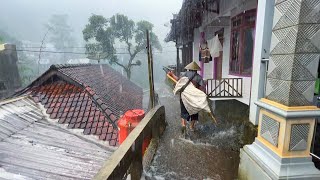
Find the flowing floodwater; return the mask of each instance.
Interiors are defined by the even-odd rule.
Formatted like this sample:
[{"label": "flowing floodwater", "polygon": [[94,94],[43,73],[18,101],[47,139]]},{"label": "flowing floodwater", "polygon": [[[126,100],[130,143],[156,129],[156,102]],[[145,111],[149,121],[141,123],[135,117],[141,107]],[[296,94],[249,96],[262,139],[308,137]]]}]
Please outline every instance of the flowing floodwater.
[{"label": "flowing floodwater", "polygon": [[200,115],[200,119],[195,132],[187,131],[186,135],[182,135],[180,129],[180,114],[179,97],[173,95],[171,89],[167,86],[158,88],[160,103],[165,106],[166,112],[166,120],[168,125],[161,139],[157,152],[151,165],[144,173],[144,179],[224,179],[236,179],[239,162],[239,150],[241,146],[241,127],[232,122],[229,122],[218,117],[219,122],[217,126],[214,124],[205,117]]}]

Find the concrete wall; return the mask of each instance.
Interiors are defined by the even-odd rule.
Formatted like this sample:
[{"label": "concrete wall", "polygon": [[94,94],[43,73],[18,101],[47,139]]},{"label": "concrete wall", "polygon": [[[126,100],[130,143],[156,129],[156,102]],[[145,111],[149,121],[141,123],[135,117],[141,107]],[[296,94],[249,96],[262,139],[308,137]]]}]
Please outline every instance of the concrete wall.
[{"label": "concrete wall", "polygon": [[20,78],[18,71],[17,64],[18,59],[15,45],[3,44],[4,45],[0,45],[0,83],[2,84],[2,88],[0,90],[0,99],[3,99],[13,94],[17,88],[21,87],[21,83]]},{"label": "concrete wall", "polygon": [[212,101],[212,107],[214,107],[214,112],[216,116],[219,121],[219,129],[225,129],[223,128],[230,129],[231,127],[235,127],[236,132],[237,130],[238,142],[239,148],[243,147],[243,145],[250,144],[252,143],[257,135],[257,128],[250,123],[249,120],[249,107],[246,105],[236,100],[222,100],[218,101]]}]

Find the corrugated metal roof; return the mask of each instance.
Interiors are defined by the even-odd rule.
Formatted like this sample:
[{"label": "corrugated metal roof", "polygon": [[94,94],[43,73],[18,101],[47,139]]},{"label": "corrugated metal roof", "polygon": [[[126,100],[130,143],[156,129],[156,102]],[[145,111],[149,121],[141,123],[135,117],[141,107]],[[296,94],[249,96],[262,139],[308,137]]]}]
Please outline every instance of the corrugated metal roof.
[{"label": "corrugated metal roof", "polygon": [[48,121],[42,113],[40,108],[30,99],[26,97],[21,99],[3,104],[0,103],[0,179],[87,179],[91,179],[100,168],[105,160],[110,156],[113,150],[106,148],[90,140],[84,138],[70,131]]}]

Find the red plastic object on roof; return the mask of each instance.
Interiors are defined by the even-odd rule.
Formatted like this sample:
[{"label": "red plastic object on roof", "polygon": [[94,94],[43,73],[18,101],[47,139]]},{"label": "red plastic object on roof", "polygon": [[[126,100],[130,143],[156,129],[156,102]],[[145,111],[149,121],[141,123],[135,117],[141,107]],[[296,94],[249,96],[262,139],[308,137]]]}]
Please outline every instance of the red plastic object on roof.
[{"label": "red plastic object on roof", "polygon": [[[140,122],[143,118],[144,118],[145,114],[144,110],[138,109],[134,109],[136,110],[130,110],[128,111],[119,119],[118,124],[119,129],[118,138],[120,144],[122,144],[127,137],[130,133]],[[151,137],[146,137],[143,142],[143,148],[142,146],[143,155],[150,142]]]}]

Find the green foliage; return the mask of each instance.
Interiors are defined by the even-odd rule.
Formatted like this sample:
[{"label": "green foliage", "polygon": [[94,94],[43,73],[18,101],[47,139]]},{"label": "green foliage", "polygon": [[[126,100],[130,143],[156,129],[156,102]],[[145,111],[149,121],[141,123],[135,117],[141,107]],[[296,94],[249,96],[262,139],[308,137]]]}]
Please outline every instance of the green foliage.
[{"label": "green foliage", "polygon": [[66,46],[67,47],[73,45],[75,41],[73,37],[72,36],[72,32],[73,32],[72,28],[68,25],[67,21],[68,19],[68,15],[61,14],[63,15],[52,15],[48,22],[45,26],[50,32],[50,42],[52,42],[57,50],[64,50]]},{"label": "green foliage", "polygon": [[22,45],[22,43],[18,40],[15,38],[10,34],[5,31],[0,29],[0,41],[3,43],[9,43],[14,44],[18,47]]},{"label": "green foliage", "polygon": [[22,87],[24,87],[28,85],[32,80],[36,78],[36,73],[34,69],[32,68],[36,67],[36,64],[32,64],[32,63],[29,64],[23,63],[19,64],[18,65],[18,69],[20,77],[22,83]]},{"label": "green foliage", "polygon": [[[68,15],[63,14],[60,14],[56,15],[52,15],[47,24],[45,24],[45,27],[49,33],[48,32],[49,38],[49,42],[51,42],[54,46],[56,50],[61,51],[66,51],[66,47],[70,47],[75,46],[76,42],[75,38],[72,36],[73,30],[68,24]],[[70,57],[66,57],[66,54],[63,54],[63,60],[66,60],[66,58],[72,58]],[[67,51],[72,51],[72,49],[68,49]],[[70,54],[67,55],[70,56]]]},{"label": "green foliage", "polygon": [[86,53],[88,54],[88,58],[93,59],[95,59],[99,61],[102,59],[112,59],[112,60],[116,59],[113,54],[116,52],[113,46],[114,40],[114,36],[113,36],[111,27],[109,27],[109,22],[103,16],[97,15],[92,15],[89,19],[89,25],[88,23],[83,31],[83,35],[84,39],[87,43],[85,47],[86,47]]},{"label": "green foliage", "polygon": [[4,43],[4,39],[0,36],[0,44]]},{"label": "green foliage", "polygon": [[[83,31],[83,39],[87,42],[86,47],[86,53],[88,54],[88,58],[100,61],[101,60],[109,60],[109,64],[116,64],[124,69],[129,79],[131,78],[131,70],[133,66],[140,66],[142,62],[138,60],[134,61],[134,60],[138,53],[145,51],[147,45],[146,40],[146,30],[150,30],[150,42],[153,48],[160,50],[162,50],[160,43],[157,36],[152,32],[153,24],[147,21],[140,21],[136,23],[130,19],[126,16],[121,14],[117,14],[108,19],[107,19],[100,15],[93,15],[89,18],[89,22]],[[114,48],[116,42],[119,42],[127,46],[126,50],[129,56],[128,60],[125,62],[119,62],[116,49]]]}]

